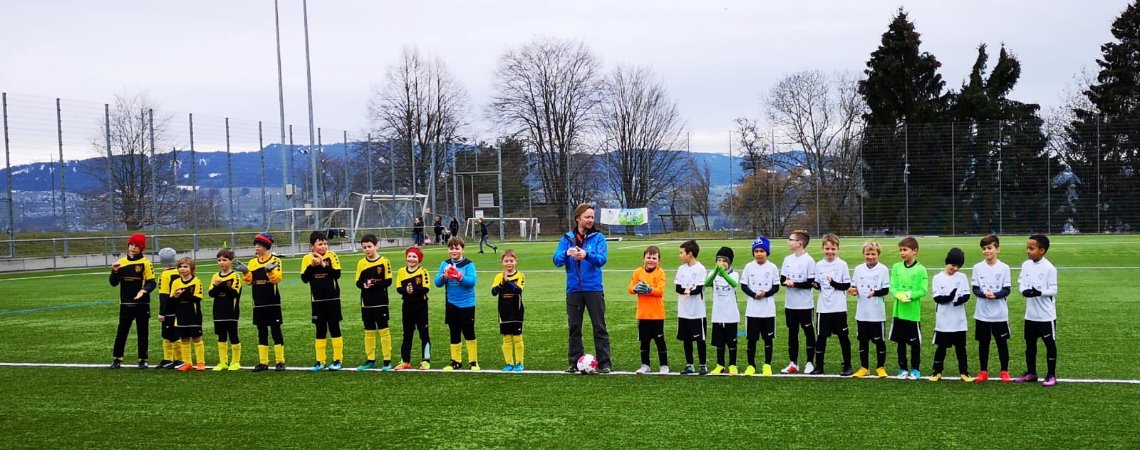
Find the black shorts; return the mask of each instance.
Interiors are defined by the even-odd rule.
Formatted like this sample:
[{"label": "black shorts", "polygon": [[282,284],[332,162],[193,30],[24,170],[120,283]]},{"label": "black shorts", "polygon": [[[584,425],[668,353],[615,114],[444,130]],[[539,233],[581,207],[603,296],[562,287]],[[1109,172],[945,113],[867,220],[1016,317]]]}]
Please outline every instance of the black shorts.
[{"label": "black shorts", "polygon": [[682,341],[689,340],[702,340],[706,339],[706,335],[707,323],[705,318],[694,319],[678,318],[678,322],[677,339]]},{"label": "black shorts", "polygon": [[200,326],[186,326],[184,327],[176,327],[175,329],[176,333],[179,338],[197,338],[203,336],[202,327]]},{"label": "black shorts", "polygon": [[992,338],[1000,340],[1006,340],[1010,339],[1011,335],[1009,324],[1007,321],[999,322],[992,322],[975,320],[975,340],[980,341],[988,341]]},{"label": "black shorts", "polygon": [[402,304],[402,323],[405,327],[412,326],[416,324],[428,324],[428,305],[426,301],[420,300],[416,300],[412,301],[404,300]]},{"label": "black shorts", "polygon": [[811,329],[813,326],[813,309],[804,309],[800,310],[794,309],[785,309],[786,327],[790,329],[796,329],[800,327],[807,329]]},{"label": "black shorts", "polygon": [[934,345],[945,347],[955,345],[965,345],[966,339],[967,331],[946,332],[935,331],[933,341]]},{"label": "black shorts", "polygon": [[459,307],[450,303],[446,303],[445,310],[445,324],[461,326],[469,324],[473,325],[475,321],[475,307]]},{"label": "black shorts", "polygon": [[316,324],[322,322],[339,322],[343,320],[341,305],[341,301],[338,299],[333,300],[311,301],[312,319],[312,323]]},{"label": "black shorts", "polygon": [[890,332],[890,340],[894,342],[901,343],[920,344],[921,338],[921,332],[919,322],[902,319],[895,317],[892,321]]},{"label": "black shorts", "polygon": [[228,305],[226,300],[221,301],[213,300],[212,315],[213,321],[232,320],[238,320],[240,317],[240,310],[235,303],[229,303]]},{"label": "black shorts", "polygon": [[380,306],[376,307],[361,307],[361,314],[362,320],[366,326],[370,325],[374,323],[378,325],[376,329],[384,329],[389,327],[389,321],[390,319],[388,306]]},{"label": "black shorts", "polygon": [[1025,320],[1025,324],[1024,335],[1025,339],[1035,339],[1039,338],[1044,339],[1051,339],[1056,340],[1056,321],[1045,322],[1037,321]]},{"label": "black shorts", "polygon": [[737,342],[737,338],[739,323],[713,323],[712,330],[712,345],[715,347],[725,346],[726,345],[735,346]]},{"label": "black shorts", "polygon": [[847,312],[832,312],[830,313],[819,313],[817,327],[819,339],[824,339],[832,335],[845,335],[849,334],[849,329],[847,317]]},{"label": "black shorts", "polygon": [[254,306],[253,311],[253,324],[259,326],[267,326],[280,325],[283,323],[281,306],[280,304],[269,304],[271,305],[258,306]]},{"label": "black shorts", "polygon": [[638,319],[638,337],[639,341],[647,341],[659,338],[663,338],[664,334],[664,319]]},{"label": "black shorts", "polygon": [[119,313],[120,319],[127,320],[146,320],[150,318],[150,303],[137,303],[135,304],[120,304]]},{"label": "black shorts", "polygon": [[498,304],[498,310],[500,329],[500,334],[505,335],[521,335],[525,313],[524,305],[521,299],[513,300],[505,300],[499,299]]},{"label": "black shorts", "polygon": [[884,337],[885,322],[857,321],[857,339],[863,341],[881,341]]},{"label": "black shorts", "polygon": [[[190,303],[179,303],[176,313],[175,322],[175,327],[197,327],[200,329],[203,323],[203,316],[198,304]],[[199,336],[202,334],[199,331]],[[181,338],[181,331],[179,334]]]},{"label": "black shorts", "polygon": [[766,341],[775,338],[775,317],[746,317],[746,332],[748,341],[756,341],[762,339]]}]

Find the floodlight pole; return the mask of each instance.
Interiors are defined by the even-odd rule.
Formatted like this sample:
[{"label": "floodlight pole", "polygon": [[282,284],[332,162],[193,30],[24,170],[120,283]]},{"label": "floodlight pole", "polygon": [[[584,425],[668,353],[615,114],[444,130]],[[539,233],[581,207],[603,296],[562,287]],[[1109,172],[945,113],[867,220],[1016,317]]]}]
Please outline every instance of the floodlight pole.
[{"label": "floodlight pole", "polygon": [[279,103],[280,134],[281,140],[282,176],[283,180],[282,188],[288,199],[292,198],[293,194],[289,189],[289,172],[292,167],[288,163],[286,151],[291,151],[291,147],[286,147],[286,131],[283,89],[282,59],[281,55],[280,34],[280,28],[278,0],[274,0],[275,25],[277,60]]},{"label": "floodlight pole", "polygon": [[8,213],[9,225],[8,230],[9,252],[9,256],[16,257],[14,237],[14,228],[15,230],[12,179],[12,174],[10,156],[10,147],[8,127],[7,100],[6,92],[2,94],[2,110],[3,122],[4,144],[6,165]]},{"label": "floodlight pole", "polygon": [[496,144],[496,148],[498,163],[498,175],[497,179],[498,183],[499,223],[499,241],[501,242],[505,240],[505,226],[504,222],[505,212],[505,205],[503,182],[502,148],[502,142],[500,139]]},{"label": "floodlight pole", "polygon": [[[304,31],[305,41],[306,72],[308,103],[309,136],[310,160],[312,183],[311,189],[313,205],[314,208],[321,208],[318,183],[317,152],[318,150],[314,147],[315,143],[315,130],[313,109],[311,68],[307,10],[307,0],[303,0]],[[314,212],[314,223],[320,225],[320,210]]]}]

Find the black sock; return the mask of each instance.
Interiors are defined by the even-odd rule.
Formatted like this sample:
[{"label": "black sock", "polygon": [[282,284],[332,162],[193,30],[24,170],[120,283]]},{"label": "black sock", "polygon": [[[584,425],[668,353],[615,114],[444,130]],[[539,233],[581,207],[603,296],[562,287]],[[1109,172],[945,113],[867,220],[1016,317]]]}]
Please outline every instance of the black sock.
[{"label": "black sock", "polygon": [[1036,362],[1037,352],[1036,339],[1030,338],[1026,338],[1026,345],[1025,355],[1026,359],[1026,372],[1032,374],[1036,374]]},{"label": "black sock", "polygon": [[932,372],[936,374],[940,374],[943,370],[944,360],[947,348],[946,346],[941,345],[937,345],[935,352],[932,370]]},{"label": "black sock", "polygon": [[686,364],[691,366],[693,363],[693,340],[684,340],[683,343],[685,355]]},{"label": "black sock", "polygon": [[650,340],[641,340],[640,344],[641,362],[644,365],[649,365],[650,361]]},{"label": "black sock", "polygon": [[989,339],[985,340],[979,340],[978,343],[979,367],[979,371],[988,371],[989,347]]},{"label": "black sock", "polygon": [[737,363],[737,346],[735,342],[731,342],[728,347],[729,359],[729,364],[734,367]]},{"label": "black sock", "polygon": [[877,363],[877,367],[885,367],[885,363],[887,354],[887,347],[886,342],[880,339],[874,343],[876,343]]},{"label": "black sock", "polygon": [[968,365],[966,347],[964,342],[960,342],[955,345],[955,349],[958,362],[959,370],[960,374],[968,374]]},{"label": "black sock", "polygon": [[653,339],[656,343],[658,352],[660,365],[664,366],[668,366],[668,362],[666,342],[664,337],[662,336]]},{"label": "black sock", "polygon": [[716,346],[716,361],[718,365],[723,366],[725,365],[725,348],[722,344],[722,346]]},{"label": "black sock", "polygon": [[851,344],[849,336],[846,334],[839,334],[839,342],[841,346],[841,351],[843,363],[843,368],[848,370],[851,366]]},{"label": "black sock", "polygon": [[770,365],[772,361],[774,345],[773,344],[773,339],[764,339],[764,364]]},{"label": "black sock", "polygon": [[897,345],[897,353],[898,363],[900,370],[909,370],[907,358],[906,348],[906,344],[900,341]]},{"label": "black sock", "polygon": [[1004,339],[997,339],[996,342],[999,358],[1000,365],[1002,371],[1007,371],[1009,363],[1009,357],[1008,340]]},{"label": "black sock", "polygon": [[864,339],[860,339],[858,343],[858,349],[861,367],[865,368],[869,368],[869,340]]},{"label": "black sock", "polygon": [[748,339],[746,346],[746,351],[747,355],[748,365],[755,366],[756,346],[757,340],[752,339]]},{"label": "black sock", "polygon": [[911,345],[911,367],[914,369],[920,369],[921,347],[919,339],[915,339]]},{"label": "black sock", "polygon": [[1047,377],[1053,376],[1055,377],[1057,353],[1057,349],[1055,340],[1051,338],[1043,339],[1047,350]]},{"label": "black sock", "polygon": [[824,363],[827,344],[827,339],[826,338],[820,339],[815,343],[814,349],[815,353],[813,358],[809,358],[809,361],[813,361],[817,369],[822,368]]},{"label": "black sock", "polygon": [[788,350],[789,360],[790,362],[798,364],[798,354],[799,348],[798,329],[796,328],[789,328]]},{"label": "black sock", "polygon": [[707,349],[706,340],[701,339],[697,341],[698,347],[698,351],[700,363],[702,366],[706,365],[707,359]]}]

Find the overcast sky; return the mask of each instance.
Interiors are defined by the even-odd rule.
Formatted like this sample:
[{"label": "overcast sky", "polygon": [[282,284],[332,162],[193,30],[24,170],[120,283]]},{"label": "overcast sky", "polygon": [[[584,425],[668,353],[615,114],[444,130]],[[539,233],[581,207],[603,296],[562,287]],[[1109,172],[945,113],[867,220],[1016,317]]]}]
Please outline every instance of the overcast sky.
[{"label": "overcast sky", "polygon": [[[761,115],[760,96],[784,75],[806,69],[862,71],[900,1],[594,1],[389,1],[315,0],[309,3],[309,17],[315,122],[338,141],[346,129],[354,140],[367,126],[366,103],[404,46],[415,46],[426,54],[440,56],[470,95],[470,133],[482,139],[492,139],[491,127],[483,118],[498,58],[505,50],[542,36],[582,40],[600,57],[607,71],[619,64],[652,66],[677,102],[697,150],[726,152],[734,117]],[[278,108],[273,2],[201,0],[180,2],[128,0],[30,2],[6,0],[0,3],[0,89],[14,96],[44,96],[44,135],[54,139],[54,99],[60,97],[81,106],[66,108],[100,118],[102,104],[117,94],[144,91],[164,110],[277,124]],[[979,42],[989,44],[993,62],[1002,43],[1022,61],[1022,77],[1011,97],[1052,107],[1082,68],[1094,71],[1100,45],[1111,40],[1110,23],[1128,4],[1123,1],[968,1],[902,1],[922,36],[922,49],[937,56],[948,88],[958,88],[972,65]],[[298,124],[297,141],[307,141],[307,123],[302,8],[300,0],[280,0],[287,123]],[[47,159],[54,148],[13,143],[13,163]],[[40,112],[21,98],[13,108]],[[68,136],[66,142],[90,141],[88,136]],[[266,129],[267,141],[276,140],[277,130]],[[211,144],[219,141],[215,125]]]}]

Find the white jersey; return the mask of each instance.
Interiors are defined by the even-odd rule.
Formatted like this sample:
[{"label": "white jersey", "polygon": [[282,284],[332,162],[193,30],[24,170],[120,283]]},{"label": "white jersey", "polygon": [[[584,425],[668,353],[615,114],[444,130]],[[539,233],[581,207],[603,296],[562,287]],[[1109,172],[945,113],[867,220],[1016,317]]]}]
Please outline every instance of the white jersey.
[{"label": "white jersey", "polygon": [[890,271],[885,264],[878,263],[873,267],[868,267],[866,263],[858,265],[855,269],[852,280],[853,286],[857,288],[857,299],[856,320],[867,322],[886,322],[885,306],[883,297],[874,297],[869,295],[875,291],[890,288]]},{"label": "white jersey", "polygon": [[[973,267],[971,283],[983,291],[988,290],[995,292],[1011,287],[1011,276],[1009,266],[999,260],[995,260],[995,264],[991,266],[984,260]],[[974,319],[987,322],[1008,322],[1009,318],[1007,298],[991,299],[981,296],[976,298]]]},{"label": "white jersey", "polygon": [[[690,289],[705,285],[704,284],[707,272],[703,265],[698,261],[691,265],[683,264],[678,267],[674,284]],[[692,295],[679,294],[678,301],[678,318],[695,319],[706,318],[706,312],[705,302],[703,293]]]},{"label": "white jersey", "polygon": [[[718,276],[714,279],[712,288],[708,287],[704,289],[712,289],[713,306],[712,307],[712,323],[740,323],[740,318],[739,307],[737,301],[737,292],[735,288],[727,282],[724,278]],[[730,268],[727,272],[730,278],[739,283],[739,274]],[[712,270],[706,275],[711,276]]]},{"label": "white jersey", "polygon": [[[786,256],[781,267],[780,275],[797,283],[816,278],[816,263],[807,252],[799,256],[792,254]],[[809,310],[814,308],[813,294],[812,289],[790,288],[785,287],[785,309],[800,310]]]},{"label": "white jersey", "polygon": [[846,291],[835,290],[826,279],[830,276],[835,283],[849,284],[851,280],[847,263],[839,258],[829,262],[825,259],[819,260],[816,264],[817,282],[820,286],[817,313],[847,312]]},{"label": "white jersey", "polygon": [[[770,291],[773,287],[779,285],[779,271],[776,265],[768,260],[762,265],[753,260],[746,265],[740,279],[741,284],[747,286],[754,293]],[[773,295],[759,299],[749,297],[746,303],[746,317],[755,317],[760,318],[775,317],[776,313]]]},{"label": "white jersey", "polygon": [[[956,332],[967,331],[967,317],[965,305],[954,306],[953,302],[946,304],[936,304],[936,314],[935,331],[946,332]],[[961,272],[956,272],[952,277],[944,272],[940,272],[933,277],[931,284],[931,297],[950,295],[953,291],[954,301],[964,295],[970,295],[970,286],[967,277]]]},{"label": "white jersey", "polygon": [[1023,263],[1019,277],[1018,292],[1033,288],[1041,292],[1041,296],[1026,298],[1025,320],[1044,322],[1051,322],[1056,320],[1056,313],[1055,300],[1058,290],[1057,272],[1054,266],[1043,256],[1040,261],[1027,260]]}]

